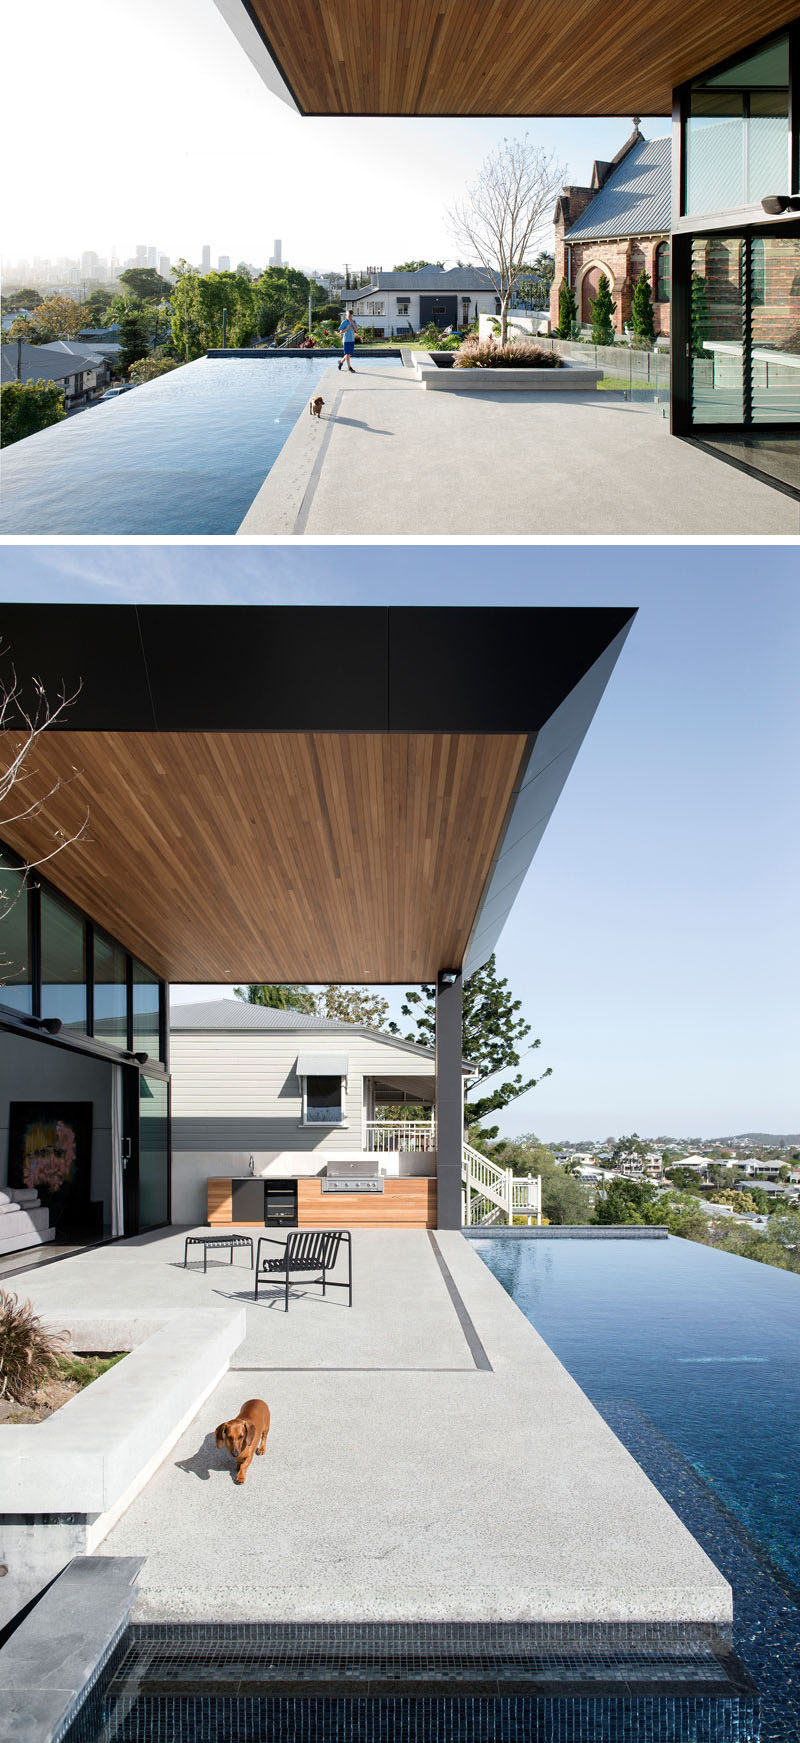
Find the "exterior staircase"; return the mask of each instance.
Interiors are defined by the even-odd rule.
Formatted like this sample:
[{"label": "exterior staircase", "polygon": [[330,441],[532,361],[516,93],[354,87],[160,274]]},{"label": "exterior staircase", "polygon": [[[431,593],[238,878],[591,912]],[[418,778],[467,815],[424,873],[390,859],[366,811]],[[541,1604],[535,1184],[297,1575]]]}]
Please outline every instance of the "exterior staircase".
[{"label": "exterior staircase", "polygon": [[511,1168],[501,1168],[465,1143],[462,1151],[463,1221],[464,1227],[502,1223],[512,1225],[516,1216],[541,1225],[541,1180],[539,1176],[518,1177]]}]

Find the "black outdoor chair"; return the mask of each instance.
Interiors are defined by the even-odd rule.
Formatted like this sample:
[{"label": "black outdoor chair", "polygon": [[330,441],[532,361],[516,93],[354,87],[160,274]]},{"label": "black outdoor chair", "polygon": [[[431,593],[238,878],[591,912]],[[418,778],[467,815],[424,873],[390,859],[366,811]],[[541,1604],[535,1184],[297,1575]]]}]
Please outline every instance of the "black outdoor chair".
[{"label": "black outdoor chair", "polygon": [[[294,1230],[282,1241],[269,1237],[259,1237],[256,1258],[254,1299],[259,1300],[259,1280],[269,1277],[283,1277],[285,1287],[284,1310],[288,1313],[290,1278],[293,1274],[303,1275],[310,1283],[321,1283],[324,1296],[328,1287],[346,1288],[348,1292],[348,1305],[352,1307],[352,1255],[350,1230]],[[340,1247],[344,1241],[347,1249],[348,1276],[346,1281],[334,1281],[329,1276],[336,1263]],[[283,1249],[280,1257],[261,1259],[261,1247],[266,1244],[278,1245]],[[306,1277],[309,1272],[319,1272],[318,1276]]]}]

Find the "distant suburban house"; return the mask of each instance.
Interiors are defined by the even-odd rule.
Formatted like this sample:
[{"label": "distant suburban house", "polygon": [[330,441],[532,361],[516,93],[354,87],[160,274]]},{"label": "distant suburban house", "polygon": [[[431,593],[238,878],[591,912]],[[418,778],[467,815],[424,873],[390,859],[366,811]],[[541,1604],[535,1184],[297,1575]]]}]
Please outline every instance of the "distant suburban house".
[{"label": "distant suburban house", "polygon": [[[172,1077],[172,1217],[176,1223],[198,1223],[206,1220],[208,1180],[247,1175],[252,1157],[255,1176],[294,1181],[331,1174],[436,1180],[436,1137],[432,1110],[435,1099],[435,1056],[433,1050],[369,1028],[295,1011],[264,1008],[234,998],[173,1007],[170,1020],[170,1053]],[[384,1110],[403,1104],[424,1110],[423,1119],[386,1121]]]},{"label": "distant suburban house", "polygon": [[400,336],[418,331],[431,323],[440,329],[464,327],[482,314],[499,315],[500,305],[495,288],[487,274],[479,269],[468,267],[440,268],[428,265],[415,272],[377,272],[369,284],[346,294],[346,307],[352,308],[357,325],[371,327],[377,337]]},{"label": "distant suburban house", "polygon": [[564,278],[574,291],[580,324],[588,325],[601,274],[607,277],[616,306],[612,322],[620,336],[630,323],[634,285],[643,270],[647,270],[652,285],[656,336],[670,334],[671,139],[667,136],[647,140],[640,132],[637,120],[632,134],[611,162],[595,160],[589,187],[567,185],[558,200],[554,216],[555,271],[551,293],[551,321],[554,328],[559,322],[559,288]]},{"label": "distant suburban house", "polygon": [[95,385],[98,390],[105,388],[112,379],[112,369],[118,358],[122,348],[119,344],[96,345],[87,341],[57,340],[50,343],[48,349],[57,350],[68,357],[76,358],[81,357],[92,366],[95,374]]},{"label": "distant suburban house", "polygon": [[98,387],[97,373],[99,365],[97,357],[93,360],[82,348],[79,352],[61,347],[59,341],[47,346],[35,346],[16,340],[3,344],[1,370],[3,383],[19,380],[23,382],[55,382],[63,389],[65,404],[68,408],[95,393]]}]

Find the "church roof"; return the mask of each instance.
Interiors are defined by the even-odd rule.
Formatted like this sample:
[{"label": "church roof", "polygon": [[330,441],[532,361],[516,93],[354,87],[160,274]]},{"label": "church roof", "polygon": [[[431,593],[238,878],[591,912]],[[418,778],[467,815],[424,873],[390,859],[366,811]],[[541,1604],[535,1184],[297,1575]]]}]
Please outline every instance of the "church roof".
[{"label": "church roof", "polygon": [[650,140],[641,139],[631,147],[575,223],[566,233],[565,241],[574,241],[669,233],[671,217],[671,141],[669,135]]}]

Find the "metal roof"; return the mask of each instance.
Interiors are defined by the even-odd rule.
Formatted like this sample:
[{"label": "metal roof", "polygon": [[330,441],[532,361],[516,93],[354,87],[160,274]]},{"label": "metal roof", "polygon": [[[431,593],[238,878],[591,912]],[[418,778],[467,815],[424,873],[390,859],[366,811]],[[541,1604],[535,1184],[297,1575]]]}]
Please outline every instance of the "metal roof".
[{"label": "metal roof", "polygon": [[481,269],[472,267],[456,267],[444,270],[430,265],[415,272],[391,271],[376,273],[369,285],[345,293],[345,303],[352,303],[380,291],[418,291],[424,293],[440,291],[452,294],[456,293],[478,291],[491,291],[495,288],[488,274]]},{"label": "metal roof", "polygon": [[434,1058],[434,1050],[373,1028],[291,1009],[279,1009],[255,1005],[239,999],[224,998],[173,1006],[170,1012],[170,1032],[175,1033],[263,1032],[281,1033],[304,1032],[362,1036],[426,1058]]},{"label": "metal roof", "polygon": [[671,141],[669,135],[650,140],[643,139],[632,147],[576,222],[566,233],[565,239],[570,242],[583,240],[669,233],[671,225]]},{"label": "metal roof", "polygon": [[[29,345],[23,341],[21,349],[20,377],[23,382],[41,380],[58,382],[93,368],[92,360],[84,352],[80,354],[70,353],[50,347]],[[19,347],[18,341],[12,340],[2,346],[2,381],[7,382],[17,380]]]}]

